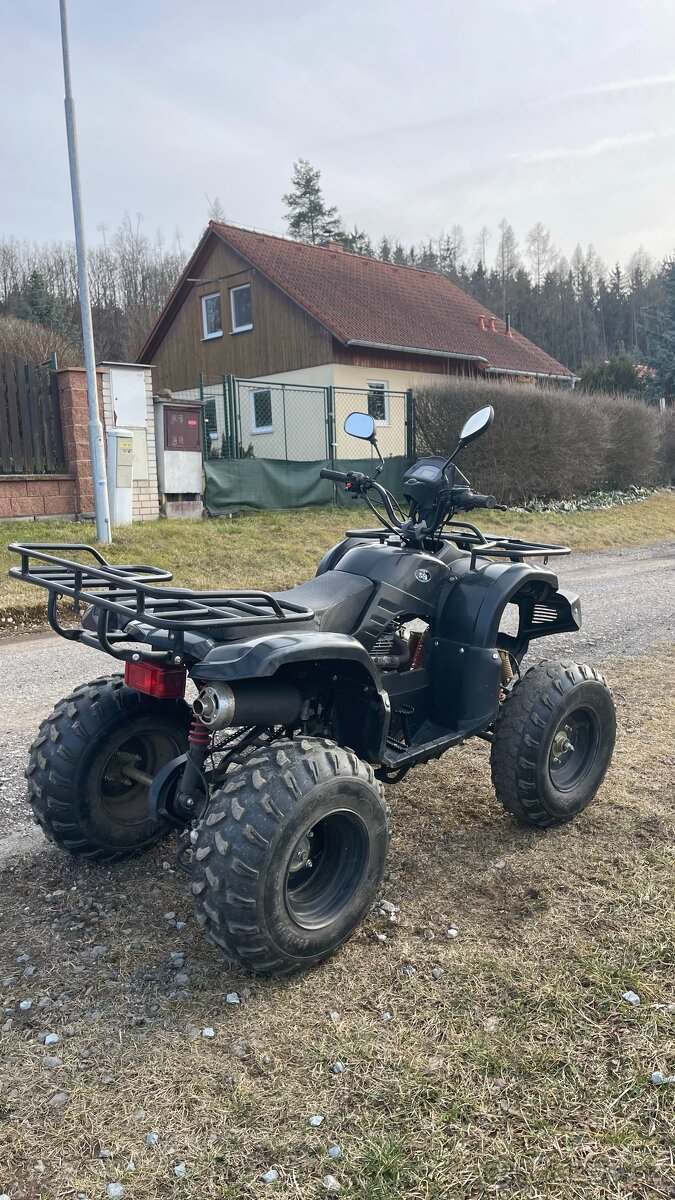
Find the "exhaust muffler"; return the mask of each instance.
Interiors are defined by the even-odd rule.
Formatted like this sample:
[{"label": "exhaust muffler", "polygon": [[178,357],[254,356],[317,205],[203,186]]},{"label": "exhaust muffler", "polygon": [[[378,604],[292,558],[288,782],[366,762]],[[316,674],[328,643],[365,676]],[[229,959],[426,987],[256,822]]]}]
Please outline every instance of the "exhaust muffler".
[{"label": "exhaust muffler", "polygon": [[240,682],[232,686],[224,682],[215,682],[203,686],[193,704],[193,710],[207,728],[214,731],[233,726],[237,727],[277,725],[288,725],[294,722],[298,716],[302,705],[302,697],[298,688],[291,684],[277,681],[255,681]]}]

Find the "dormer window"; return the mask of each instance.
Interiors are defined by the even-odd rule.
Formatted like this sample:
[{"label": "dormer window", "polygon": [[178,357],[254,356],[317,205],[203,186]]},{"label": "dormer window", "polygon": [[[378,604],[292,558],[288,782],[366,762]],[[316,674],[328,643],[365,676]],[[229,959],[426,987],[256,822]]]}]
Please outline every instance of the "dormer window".
[{"label": "dormer window", "polygon": [[251,284],[246,284],[230,289],[231,319],[231,333],[237,333],[253,329],[252,315]]},{"label": "dormer window", "polygon": [[201,299],[203,334],[203,340],[219,337],[223,336],[221,312],[221,301],[220,292],[203,296]]}]

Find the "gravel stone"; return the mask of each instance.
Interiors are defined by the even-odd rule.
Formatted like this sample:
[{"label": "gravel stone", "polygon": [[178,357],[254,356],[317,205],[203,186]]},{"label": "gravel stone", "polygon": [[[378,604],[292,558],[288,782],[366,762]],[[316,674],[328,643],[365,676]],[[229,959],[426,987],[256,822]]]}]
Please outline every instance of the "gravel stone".
[{"label": "gravel stone", "polygon": [[329,1015],[331,1022],[335,1024],[339,1022],[341,1015],[338,1011],[330,1011]]},{"label": "gravel stone", "polygon": [[268,1184],[276,1182],[279,1178],[279,1174],[277,1170],[273,1169],[269,1169],[267,1172],[260,1176],[261,1181]]},{"label": "gravel stone", "polygon": [[174,1174],[179,1178],[185,1178],[187,1174],[187,1165],[183,1162],[179,1162],[174,1168]]},{"label": "gravel stone", "polygon": [[314,1128],[319,1128],[323,1123],[325,1119],[323,1115],[317,1115],[312,1116],[309,1120],[309,1125]]},{"label": "gravel stone", "polygon": [[32,1007],[32,1000],[24,1000],[19,1003],[19,1009],[22,1011],[29,1011]]},{"label": "gravel stone", "polygon": [[639,1006],[641,1002],[638,994],[631,990],[628,990],[622,994],[622,1000],[635,1007]]},{"label": "gravel stone", "polygon": [[449,926],[446,932],[446,937],[451,940],[457,938],[458,934],[458,929],[454,926]]},{"label": "gravel stone", "polygon": [[179,986],[183,986],[189,984],[190,976],[186,973],[182,972],[177,974],[174,978],[174,982]]},{"label": "gravel stone", "polygon": [[201,1036],[204,1038],[210,1039],[215,1037],[215,1030],[211,1027],[206,1027],[201,1030]]},{"label": "gravel stone", "polygon": [[439,980],[444,976],[444,972],[443,967],[437,966],[432,969],[431,973],[433,980]]},{"label": "gravel stone", "polygon": [[56,1045],[60,1039],[58,1034],[54,1033],[47,1033],[44,1038],[44,1045],[49,1046]]},{"label": "gravel stone", "polygon": [[343,1157],[343,1153],[340,1146],[336,1144],[330,1147],[328,1151],[329,1157],[334,1160],[338,1160]]},{"label": "gravel stone", "polygon": [[176,917],[175,911],[169,911],[164,914],[164,919],[168,921],[175,921]]},{"label": "gravel stone", "polygon": [[156,1146],[159,1140],[159,1135],[155,1132],[150,1132],[145,1135],[145,1143],[148,1147],[152,1147]]},{"label": "gravel stone", "polygon": [[233,992],[226,994],[226,1003],[230,1005],[236,1005],[240,1004],[240,998],[238,993],[233,991]]},{"label": "gravel stone", "polygon": [[50,1105],[57,1108],[61,1108],[67,1105],[69,1098],[68,1093],[63,1091],[55,1094],[50,1101]]},{"label": "gravel stone", "polygon": [[62,1066],[62,1058],[55,1056],[47,1055],[42,1057],[42,1065],[46,1068],[54,1068]]},{"label": "gravel stone", "polygon": [[125,1193],[124,1186],[118,1183],[111,1183],[107,1185],[106,1194],[111,1200],[121,1200]]},{"label": "gravel stone", "polygon": [[659,1071],[654,1071],[651,1076],[651,1081],[654,1085],[659,1086],[675,1083],[675,1075],[664,1075]]},{"label": "gravel stone", "polygon": [[333,1074],[338,1075],[342,1074],[344,1071],[344,1066],[342,1062],[336,1061],[332,1066],[331,1070]]},{"label": "gravel stone", "polygon": [[329,1174],[323,1177],[322,1183],[325,1190],[334,1193],[340,1191],[340,1183],[333,1175]]}]

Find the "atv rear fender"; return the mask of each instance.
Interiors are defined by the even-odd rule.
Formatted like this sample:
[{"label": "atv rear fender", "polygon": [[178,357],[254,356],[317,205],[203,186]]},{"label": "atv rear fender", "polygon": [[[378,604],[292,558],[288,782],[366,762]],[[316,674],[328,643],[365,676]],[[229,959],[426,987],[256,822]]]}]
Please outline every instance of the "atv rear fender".
[{"label": "atv rear fender", "polygon": [[370,656],[361,644],[349,635],[300,631],[251,639],[245,642],[220,643],[215,647],[189,672],[195,683],[224,681],[232,685],[237,681],[275,678],[296,680],[304,667],[314,681],[320,673],[322,686],[331,695],[335,717],[341,732],[341,744],[349,745],[365,761],[380,762],[390,722],[390,707],[388,695],[380,686],[378,672]]}]

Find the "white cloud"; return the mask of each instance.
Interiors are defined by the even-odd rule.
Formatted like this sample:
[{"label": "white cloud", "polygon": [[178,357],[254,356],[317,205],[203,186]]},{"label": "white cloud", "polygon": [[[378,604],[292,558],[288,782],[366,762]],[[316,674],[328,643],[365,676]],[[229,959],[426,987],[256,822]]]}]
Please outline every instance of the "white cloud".
[{"label": "white cloud", "polygon": [[557,147],[538,150],[518,152],[506,156],[507,160],[514,160],[526,163],[541,163],[565,160],[577,160],[590,159],[606,153],[662,140],[670,140],[675,137],[675,133],[668,132],[645,131],[606,137],[584,146],[572,147]]}]

